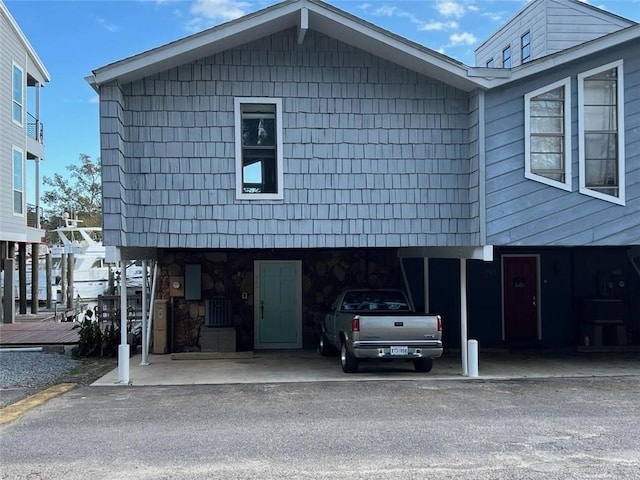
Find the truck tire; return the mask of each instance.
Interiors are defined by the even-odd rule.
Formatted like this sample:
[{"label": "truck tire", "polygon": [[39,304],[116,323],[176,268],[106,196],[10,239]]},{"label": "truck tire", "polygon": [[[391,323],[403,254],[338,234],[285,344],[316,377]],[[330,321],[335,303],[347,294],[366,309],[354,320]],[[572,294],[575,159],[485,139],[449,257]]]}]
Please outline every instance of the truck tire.
[{"label": "truck tire", "polygon": [[341,365],[344,373],[356,373],[358,369],[359,360],[352,355],[349,351],[347,347],[345,342],[343,340],[341,348]]},{"label": "truck tire", "polygon": [[417,372],[424,372],[426,373],[431,371],[433,364],[433,359],[429,358],[420,358],[414,360],[414,367]]},{"label": "truck tire", "polygon": [[327,338],[323,331],[320,336],[319,345],[319,351],[320,355],[325,357],[334,355],[337,353],[334,347],[330,343]]}]

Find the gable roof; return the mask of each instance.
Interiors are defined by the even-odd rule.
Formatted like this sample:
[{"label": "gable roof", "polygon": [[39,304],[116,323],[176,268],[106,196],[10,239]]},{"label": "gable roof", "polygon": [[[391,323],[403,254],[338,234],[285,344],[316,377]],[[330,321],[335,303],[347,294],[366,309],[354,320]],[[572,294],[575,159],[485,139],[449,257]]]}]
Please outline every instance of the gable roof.
[{"label": "gable roof", "polygon": [[518,20],[518,18],[525,16],[526,13],[537,7],[538,4],[545,3],[545,9],[549,8],[549,1],[556,3],[577,11],[582,14],[597,18],[604,21],[619,25],[623,28],[629,27],[637,24],[636,22],[613,13],[601,9],[580,0],[530,0],[511,18],[476,47],[474,51],[477,52],[486,44],[502,33],[507,27]]},{"label": "gable roof", "polygon": [[33,67],[26,72],[33,76],[37,72],[38,77],[37,80],[42,83],[50,82],[50,76],[47,70],[35,51],[15,20],[2,0],[0,0],[0,14],[6,18],[9,25],[15,36],[22,45],[26,51],[29,62],[29,65]]},{"label": "gable roof", "polygon": [[298,42],[302,44],[307,29],[314,30],[404,67],[439,80],[462,90],[469,91],[481,86],[477,79],[468,77],[466,66],[462,63],[390,32],[318,0],[288,0],[259,11],[162,46],[96,69],[86,80],[97,90],[100,85],[116,80],[126,83],[236,47],[292,27],[298,27]]}]

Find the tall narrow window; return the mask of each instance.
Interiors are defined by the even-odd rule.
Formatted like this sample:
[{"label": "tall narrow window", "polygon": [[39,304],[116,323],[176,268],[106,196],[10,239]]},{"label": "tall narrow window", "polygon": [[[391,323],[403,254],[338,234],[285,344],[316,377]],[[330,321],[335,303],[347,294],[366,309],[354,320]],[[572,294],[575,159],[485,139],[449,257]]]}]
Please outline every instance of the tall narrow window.
[{"label": "tall narrow window", "polygon": [[282,151],[281,100],[265,98],[237,98],[235,102],[236,130],[236,185],[238,198],[281,199],[283,194]]},{"label": "tall narrow window", "polygon": [[14,64],[13,66],[12,83],[12,120],[20,125],[23,125],[24,87],[24,74],[21,68]]},{"label": "tall narrow window", "polygon": [[521,36],[521,48],[522,64],[531,60],[531,54],[530,35],[530,31]]},{"label": "tall narrow window", "polygon": [[486,67],[491,68],[493,68],[495,65],[494,59],[492,57],[490,60],[486,62]]},{"label": "tall narrow window", "polygon": [[14,147],[13,150],[13,210],[15,214],[23,215],[24,211],[23,187],[24,183],[24,155],[22,151]]},{"label": "tall narrow window", "polygon": [[503,50],[502,54],[503,58],[502,57],[503,68],[510,68],[511,66],[511,50],[510,46],[508,46]]},{"label": "tall narrow window", "polygon": [[569,191],[571,190],[571,160],[570,153],[571,149],[570,130],[570,77],[525,95],[525,177],[534,180]]},{"label": "tall narrow window", "polygon": [[580,191],[585,194],[624,205],[625,200],[624,193],[624,142],[623,107],[624,103],[623,92],[623,61],[619,61],[582,73],[578,75],[579,141],[580,179]]}]

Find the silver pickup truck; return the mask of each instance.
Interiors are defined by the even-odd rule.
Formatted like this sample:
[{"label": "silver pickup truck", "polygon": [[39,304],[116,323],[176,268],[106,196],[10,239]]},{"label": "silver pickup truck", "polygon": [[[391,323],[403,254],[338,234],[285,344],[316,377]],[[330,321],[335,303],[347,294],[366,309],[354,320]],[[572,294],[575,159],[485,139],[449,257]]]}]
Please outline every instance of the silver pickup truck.
[{"label": "silver pickup truck", "polygon": [[384,290],[352,289],[342,292],[332,305],[330,311],[324,318],[319,347],[320,354],[326,356],[340,351],[342,369],[346,373],[356,373],[361,359],[398,359],[413,362],[416,371],[428,372],[432,369],[433,359],[442,356],[442,321],[439,315],[417,314],[404,293],[399,290]]}]

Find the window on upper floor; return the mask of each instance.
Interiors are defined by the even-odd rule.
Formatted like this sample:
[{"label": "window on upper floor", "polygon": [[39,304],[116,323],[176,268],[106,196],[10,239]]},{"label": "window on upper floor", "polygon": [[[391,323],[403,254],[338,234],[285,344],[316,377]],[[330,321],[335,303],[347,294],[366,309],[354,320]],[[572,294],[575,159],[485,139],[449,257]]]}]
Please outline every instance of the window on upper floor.
[{"label": "window on upper floor", "polygon": [[508,46],[503,50],[502,54],[502,58],[503,68],[510,68],[511,66],[511,50],[510,46]]},{"label": "window on upper floor", "polygon": [[23,113],[24,107],[24,71],[18,66],[13,63],[12,80],[12,118],[14,122],[22,126],[24,117]]},{"label": "window on upper floor", "polygon": [[495,65],[494,59],[492,58],[486,62],[486,67],[491,68],[493,68]]},{"label": "window on upper floor", "polygon": [[531,54],[530,35],[530,31],[521,36],[521,52],[522,64],[531,60]]},{"label": "window on upper floor", "polygon": [[241,199],[283,199],[282,142],[282,104],[281,99],[266,98],[235,98],[236,178],[236,198]]},{"label": "window on upper floor", "polygon": [[624,131],[623,62],[621,60],[578,74],[578,115],[580,186],[580,192],[598,198],[622,205],[625,205],[625,189],[624,174],[625,170]]},{"label": "window on upper floor", "polygon": [[13,146],[13,211],[15,214],[22,215],[24,214],[24,195],[23,191],[24,187],[24,155],[23,151]]},{"label": "window on upper floor", "polygon": [[525,177],[534,180],[569,191],[571,190],[571,157],[570,78],[567,78],[536,90],[525,95]]}]

